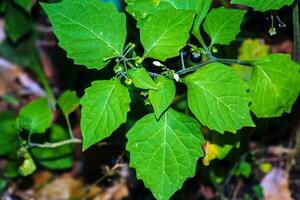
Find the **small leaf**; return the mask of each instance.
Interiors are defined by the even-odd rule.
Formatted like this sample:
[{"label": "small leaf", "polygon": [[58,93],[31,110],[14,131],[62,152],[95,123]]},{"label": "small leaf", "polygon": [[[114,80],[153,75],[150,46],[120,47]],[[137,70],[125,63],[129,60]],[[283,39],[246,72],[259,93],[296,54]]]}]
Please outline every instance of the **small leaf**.
[{"label": "small leaf", "polygon": [[33,134],[34,133],[43,133],[45,132],[47,128],[49,128],[51,124],[52,118],[51,110],[48,104],[48,102],[46,98],[41,98],[31,102],[21,109],[18,119],[19,126],[21,129],[25,129],[29,131],[29,133]]},{"label": "small leaf", "polygon": [[268,10],[278,10],[284,6],[289,5],[290,5],[295,1],[293,0],[231,0],[231,4],[239,4],[249,6],[253,8],[255,9],[253,10],[264,12]]},{"label": "small leaf", "polygon": [[300,78],[299,71],[300,67],[296,63],[292,61],[289,55],[279,54],[273,54],[260,59],[254,63],[253,72],[252,76],[249,83],[250,92],[249,92],[252,102],[251,107],[250,107],[257,117],[275,117],[280,116],[286,112],[290,112],[292,107],[294,103],[298,97],[300,90]]},{"label": "small leaf", "polygon": [[245,83],[239,78],[233,69],[225,65],[218,63],[212,63],[200,69],[194,73],[186,77],[183,81],[187,84],[188,90],[188,103],[189,107],[193,113],[202,124],[208,126],[208,128],[215,130],[221,133],[227,131],[235,133],[239,129],[245,126],[254,126],[253,122],[251,118],[248,106],[249,100],[246,92],[247,88]]},{"label": "small leaf", "polygon": [[157,90],[156,84],[154,82],[148,73],[144,68],[140,68],[136,69],[131,69],[127,71],[128,78],[132,79],[134,86],[138,88],[145,89],[150,89]]},{"label": "small leaf", "polygon": [[79,104],[79,100],[78,96],[77,96],[75,91],[68,91],[70,90],[66,91],[60,96],[58,100],[58,104],[62,110],[65,116],[67,117],[78,108]]},{"label": "small leaf", "polygon": [[127,88],[122,85],[119,80],[103,80],[101,81],[94,81],[91,86],[85,90],[85,94],[80,101],[81,106],[82,104],[81,119],[81,127],[83,139],[83,150],[85,150],[94,144],[107,137],[123,123],[126,121],[127,113],[130,109],[129,105],[130,101],[130,97]]},{"label": "small leaf", "polygon": [[31,174],[36,170],[36,166],[31,156],[28,152],[26,152],[23,159],[24,159],[22,165],[19,167],[18,172],[20,174],[23,176],[27,176]]},{"label": "small leaf", "polygon": [[247,178],[249,178],[250,175],[252,171],[252,167],[251,166],[248,162],[244,161],[242,161],[237,169],[235,173],[236,176],[241,176],[241,175]]},{"label": "small leaf", "polygon": [[25,34],[29,32],[32,28],[32,22],[30,18],[26,13],[27,12],[20,10],[22,9],[17,8],[9,3],[6,8],[5,15],[5,29],[9,36],[13,41],[16,41]]},{"label": "small leaf", "polygon": [[179,50],[185,46],[187,41],[189,37],[189,32],[193,23],[194,19],[194,11],[179,10],[171,9],[169,10],[165,10],[162,12],[151,15],[148,19],[146,24],[141,28],[141,41],[145,50],[143,57],[145,58],[147,57],[162,60],[164,61],[168,58],[174,57],[179,55]]},{"label": "small leaf", "polygon": [[155,198],[159,200],[167,200],[173,195],[175,191],[179,189],[187,178],[194,176],[198,158],[203,156],[203,151],[200,146],[204,143],[204,139],[200,132],[199,125],[196,120],[173,110],[170,109],[164,113],[158,121],[156,119],[154,114],[149,114],[139,120],[127,134],[128,142],[126,147],[130,154],[131,158],[130,163],[131,167],[135,168],[137,173],[138,178],[142,179],[146,187],[150,189],[153,193]]},{"label": "small leaf", "polygon": [[156,118],[159,119],[161,115],[170,105],[175,95],[176,91],[175,85],[173,81],[162,76],[161,76],[157,78],[155,82],[156,83],[157,91],[151,90],[149,92],[149,98],[152,105],[154,109]]},{"label": "small leaf", "polygon": [[211,40],[211,46],[217,44],[221,44],[225,45],[230,43],[230,42],[234,40],[240,31],[240,26],[241,24],[246,11],[237,9],[219,8],[215,9],[214,9],[208,14],[204,23],[204,29],[206,33],[210,36]]},{"label": "small leaf", "polygon": [[210,162],[215,159],[219,159],[221,160],[225,158],[232,149],[234,146],[230,144],[226,144],[222,146],[208,142],[207,142],[205,146],[205,157],[203,157],[202,161],[205,166],[209,166]]},{"label": "small leaf", "polygon": [[31,0],[14,0],[14,2],[23,8],[28,12],[30,12],[33,5],[33,1]]},{"label": "small leaf", "polygon": [[102,69],[107,63],[109,58],[120,56],[126,39],[126,18],[124,13],[120,13],[112,3],[103,2],[98,0],[64,0],[60,2],[51,4],[40,3],[47,13],[53,26],[55,35],[58,37],[60,46],[67,51],[68,56],[77,64],[85,65],[89,68]]}]

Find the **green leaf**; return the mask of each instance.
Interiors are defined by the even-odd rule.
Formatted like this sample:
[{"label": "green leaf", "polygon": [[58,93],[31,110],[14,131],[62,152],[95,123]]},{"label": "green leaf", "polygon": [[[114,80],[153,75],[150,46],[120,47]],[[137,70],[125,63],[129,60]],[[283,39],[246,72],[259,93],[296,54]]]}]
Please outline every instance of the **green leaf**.
[{"label": "green leaf", "polygon": [[[261,40],[257,39],[247,39],[245,40],[244,40],[240,48],[239,49],[239,56],[238,56],[240,60],[255,60],[257,59],[265,56],[268,55],[270,47],[262,42]],[[236,71],[239,76],[244,80],[248,82],[250,80],[252,73],[252,67],[243,65],[235,64],[231,66],[236,70]]]},{"label": "green leaf", "polygon": [[250,175],[252,171],[251,165],[247,162],[246,161],[242,161],[237,169],[235,173],[236,176],[245,176],[243,177],[249,178]]},{"label": "green leaf", "polygon": [[79,104],[79,100],[78,96],[77,96],[75,91],[68,91],[70,90],[66,91],[60,96],[58,100],[58,104],[62,110],[65,116],[67,117],[78,108]]},{"label": "green leaf", "polygon": [[31,174],[36,170],[36,166],[31,156],[28,152],[26,152],[23,159],[24,159],[22,165],[19,167],[18,172],[20,174],[23,176],[27,176]]},{"label": "green leaf", "polygon": [[14,6],[10,4],[8,4],[5,13],[5,29],[9,36],[13,41],[16,41],[25,34],[29,32],[32,28],[32,22],[30,18],[25,12]]},{"label": "green leaf", "polygon": [[203,0],[199,1],[191,0],[158,0],[160,1],[154,0],[126,0],[127,6],[126,8],[127,12],[131,14],[137,21],[137,25],[139,28],[143,26],[147,19],[147,17],[153,14],[160,12],[165,12],[163,11],[168,9],[187,10],[191,10],[196,11],[197,15],[198,13],[197,22],[197,23],[199,23],[198,29],[199,27],[201,22],[204,18],[210,6],[211,2],[211,0]]},{"label": "green leaf", "polygon": [[130,163],[131,167],[135,168],[137,173],[138,178],[142,179],[146,187],[152,191],[156,199],[161,200],[166,200],[170,198],[176,190],[178,190],[186,179],[194,175],[198,158],[203,156],[203,151],[200,146],[204,143],[204,139],[200,132],[199,125],[197,121],[185,115],[170,109],[164,113],[158,121],[156,119],[154,114],[149,114],[139,120],[127,134],[128,142],[126,147],[130,154],[131,158]]},{"label": "green leaf", "polygon": [[165,10],[174,8],[173,5],[166,1],[162,1],[144,0],[125,0],[127,4],[126,11],[134,17],[137,21],[137,26],[140,28],[144,25],[148,16],[153,14],[161,12]]},{"label": "green leaf", "polygon": [[174,83],[173,81],[162,76],[161,76],[157,78],[155,82],[156,83],[157,91],[151,90],[149,92],[149,98],[152,105],[154,109],[156,118],[159,119],[161,115],[170,105],[174,97],[176,92],[176,88]]},{"label": "green leaf", "polygon": [[14,0],[14,2],[23,8],[28,12],[30,12],[33,5],[33,1],[31,0]]},{"label": "green leaf", "polygon": [[141,41],[145,50],[143,57],[145,58],[147,57],[161,60],[165,60],[172,57],[179,55],[179,50],[185,46],[187,41],[189,37],[189,32],[193,23],[194,19],[194,12],[192,11],[169,9],[159,13],[149,16],[147,22],[141,29]]},{"label": "green leaf", "polygon": [[0,152],[0,156],[6,155],[8,156],[13,153],[16,153],[16,150],[17,132],[16,117],[11,115],[10,113],[2,112],[4,113],[0,113],[0,147],[1,145]]},{"label": "green leaf", "polygon": [[231,3],[234,4],[239,4],[249,6],[253,8],[255,9],[253,10],[260,11],[265,12],[265,11],[273,9],[274,10],[278,10],[284,6],[289,5],[290,5],[295,1],[293,0],[231,0]]},{"label": "green leaf", "polygon": [[209,166],[210,162],[213,160],[217,159],[221,160],[225,158],[232,149],[234,146],[230,144],[226,144],[222,146],[217,144],[212,144],[214,143],[207,142],[205,145],[205,156],[202,160],[202,162],[205,166]]},{"label": "green leaf", "polygon": [[250,107],[257,117],[274,117],[281,116],[285,112],[290,112],[293,105],[297,98],[299,94],[300,88],[300,78],[299,71],[300,67],[296,63],[292,61],[289,55],[279,54],[273,54],[260,59],[254,63],[253,72],[252,76],[249,83],[250,92],[249,92],[252,102],[251,107]]},{"label": "green leaf", "polygon": [[30,134],[37,133],[43,133],[45,132],[47,128],[49,128],[51,124],[52,118],[51,110],[48,104],[48,102],[46,98],[40,98],[29,103],[21,109],[18,119],[19,128],[28,130]]},{"label": "green leaf", "polygon": [[85,65],[89,68],[101,69],[108,63],[107,59],[119,56],[122,54],[122,50],[126,39],[126,18],[124,13],[120,13],[112,3],[108,3],[97,0],[63,0],[62,2],[51,4],[47,4],[41,3],[42,6],[47,13],[53,26],[55,35],[58,37],[60,46],[67,51],[68,58],[74,59],[75,64]]},{"label": "green leaf", "polygon": [[221,7],[221,8],[214,9],[208,14],[204,23],[204,29],[206,33],[210,36],[211,40],[211,46],[217,44],[225,45],[230,43],[230,42],[234,40],[240,31],[240,26],[243,20],[244,14],[245,16],[246,11],[237,9],[230,9]]},{"label": "green leaf", "polygon": [[200,69],[194,73],[186,77],[184,81],[188,88],[188,103],[189,107],[193,113],[202,124],[208,126],[208,128],[215,130],[221,133],[227,131],[235,133],[239,129],[245,126],[254,126],[248,107],[249,101],[246,90],[247,90],[246,84],[238,77],[234,69],[219,63],[212,63]]},{"label": "green leaf", "polygon": [[[34,158],[43,166],[49,169],[55,170],[59,170],[66,169],[72,167],[73,161],[73,155],[72,157],[73,149],[73,145],[65,145],[55,148],[39,148],[39,147],[31,149],[31,152]],[[68,139],[68,133],[60,126],[56,125],[51,128],[50,141],[51,142],[57,142],[62,141]]]},{"label": "green leaf", "polygon": [[157,89],[156,85],[148,73],[144,68],[140,68],[136,69],[131,69],[127,71],[128,78],[132,79],[134,86],[138,88],[145,89],[150,89],[157,90]]},{"label": "green leaf", "polygon": [[264,44],[262,40],[258,39],[247,39],[245,40],[244,40],[240,48],[239,49],[239,59],[242,60],[255,60],[259,58],[265,57],[269,53],[270,47],[269,45]]},{"label": "green leaf", "polygon": [[201,36],[200,31],[200,27],[202,23],[208,12],[212,2],[212,0],[203,0],[199,1],[195,1],[198,2],[198,9],[196,9],[197,13],[197,14],[192,31],[192,34],[196,36],[196,38],[200,38]]},{"label": "green leaf", "polygon": [[130,97],[127,88],[122,85],[119,80],[115,79],[116,80],[110,80],[94,81],[91,86],[85,90],[85,94],[80,101],[81,106],[82,104],[81,119],[81,127],[83,139],[83,150],[85,150],[90,147],[90,146],[107,137],[123,123],[126,121],[127,113],[130,109],[129,105],[130,101]]}]

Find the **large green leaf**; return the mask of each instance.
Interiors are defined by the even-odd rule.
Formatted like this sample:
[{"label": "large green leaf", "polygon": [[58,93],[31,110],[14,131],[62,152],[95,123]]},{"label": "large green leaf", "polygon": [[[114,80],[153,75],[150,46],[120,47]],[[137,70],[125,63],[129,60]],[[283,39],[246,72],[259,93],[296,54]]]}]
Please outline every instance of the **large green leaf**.
[{"label": "large green leaf", "polygon": [[277,10],[283,7],[283,6],[290,5],[295,1],[293,0],[231,0],[232,5],[233,4],[237,4],[246,5],[251,7],[255,9],[253,10],[260,11],[265,12],[265,11],[273,9],[273,10]]},{"label": "large green leaf", "polygon": [[194,175],[198,158],[204,155],[201,146],[204,142],[204,138],[201,134],[197,121],[185,115],[170,109],[157,121],[154,114],[149,114],[138,121],[127,134],[128,141],[126,149],[130,152],[130,163],[131,167],[135,168],[137,173],[138,178],[142,179],[146,187],[150,188],[157,200],[167,200],[172,196],[175,191],[179,189],[187,178]]},{"label": "large green leaf", "polygon": [[193,23],[194,19],[194,12],[192,11],[180,10],[170,9],[163,12],[154,14],[149,17],[146,24],[141,28],[141,41],[145,50],[144,54],[144,58],[148,57],[156,59],[162,60],[179,55],[179,50],[185,46],[187,41],[189,37],[189,32]]},{"label": "large green leaf", "polygon": [[275,117],[280,115],[285,112],[290,112],[291,109],[299,94],[300,88],[300,78],[299,71],[300,67],[295,63],[291,60],[290,56],[281,54],[272,54],[274,55],[269,55],[256,61],[253,69],[253,73],[249,83],[250,91],[250,96],[252,100],[251,109],[256,115],[258,117]]},{"label": "large green leaf", "polygon": [[7,6],[5,13],[5,29],[8,34],[9,37],[14,41],[18,40],[21,37],[25,34],[29,32],[32,28],[32,22],[30,18],[30,16],[28,16],[26,12],[16,7],[9,3]]},{"label": "large green leaf", "polygon": [[241,24],[246,11],[237,9],[231,9],[220,7],[222,8],[213,9],[207,16],[204,23],[204,29],[211,39],[211,45],[218,44],[224,44],[222,45],[228,44],[235,39],[237,35],[240,31],[240,26]]},{"label": "large green leaf", "polygon": [[16,148],[17,144],[16,145],[17,137],[17,132],[16,117],[11,114],[13,113],[9,113],[3,112],[4,113],[0,113],[0,144],[1,148],[0,149],[0,156],[6,155],[8,156],[16,152]]},{"label": "large green leaf", "polygon": [[165,10],[174,8],[174,6],[168,2],[166,1],[162,1],[144,0],[125,0],[127,4],[128,4],[126,8],[127,12],[131,14],[137,21],[138,23],[137,25],[139,28],[142,27],[146,20],[148,16],[154,14],[158,12],[162,12]]},{"label": "large green leaf", "polygon": [[29,103],[21,109],[18,119],[19,126],[21,129],[25,129],[29,131],[29,133],[33,134],[34,133],[43,133],[45,132],[47,128],[49,128],[51,124],[52,118],[51,110],[48,104],[48,100],[45,98],[40,98]]},{"label": "large green leaf", "polygon": [[239,129],[245,126],[254,126],[248,106],[250,101],[246,93],[247,88],[245,83],[238,77],[234,69],[219,63],[212,63],[200,69],[194,73],[186,77],[184,80],[188,88],[188,104],[190,109],[202,124],[207,126],[212,129],[222,133],[225,131],[235,132]]},{"label": "large green leaf", "polygon": [[[55,148],[38,148],[40,147],[32,148],[31,150],[33,157],[43,166],[49,169],[56,170],[66,169],[71,167],[73,163],[73,158],[72,154],[74,149],[73,145],[66,145]],[[62,141],[68,139],[68,133],[60,126],[56,125],[52,127],[51,126],[50,138],[50,142],[57,142]]]},{"label": "large green leaf", "polygon": [[157,90],[157,88],[154,82],[148,73],[145,69],[146,68],[140,68],[136,69],[131,69],[127,71],[127,74],[128,78],[132,79],[134,86],[138,88],[145,89],[150,89]]},{"label": "large green leaf", "polygon": [[176,91],[175,85],[173,81],[162,76],[160,76],[155,80],[157,90],[150,90],[149,93],[149,98],[152,105],[153,106],[156,118],[158,119],[161,115],[170,105],[175,95]]},{"label": "large green leaf", "polygon": [[130,109],[129,105],[130,101],[130,97],[127,88],[122,85],[119,80],[110,80],[94,81],[91,86],[85,90],[85,94],[80,101],[81,106],[82,104],[81,121],[81,127],[83,139],[83,150],[85,150],[90,147],[90,146],[107,137],[124,122],[126,121],[127,113]]},{"label": "large green leaf", "polygon": [[80,64],[85,65],[89,68],[102,69],[107,63],[107,59],[118,56],[122,54],[122,50],[126,39],[126,18],[124,13],[120,13],[112,3],[108,3],[97,0],[63,0],[62,2],[51,4],[40,3],[47,13],[53,26],[55,35],[59,38],[59,45],[67,51],[68,57],[72,58],[76,64]]},{"label": "large green leaf", "polygon": [[154,14],[158,12],[165,12],[163,11],[169,9],[186,10],[194,10],[198,15],[197,19],[198,29],[201,22],[204,18],[210,6],[211,2],[211,0],[203,0],[199,1],[191,0],[126,0],[127,5],[126,10],[136,19],[138,23],[138,27],[143,27],[141,26],[145,23],[148,16]]},{"label": "large green leaf", "polygon": [[58,100],[58,104],[62,110],[64,115],[67,117],[78,108],[79,104],[79,100],[78,96],[77,96],[75,91],[68,91],[70,90],[66,91],[60,96]]}]

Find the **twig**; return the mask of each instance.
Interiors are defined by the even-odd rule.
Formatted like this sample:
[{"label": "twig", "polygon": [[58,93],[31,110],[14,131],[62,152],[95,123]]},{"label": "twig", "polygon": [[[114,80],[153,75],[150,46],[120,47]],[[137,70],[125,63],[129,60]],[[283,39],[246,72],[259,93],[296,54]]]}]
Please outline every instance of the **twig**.
[{"label": "twig", "polygon": [[31,148],[33,147],[48,148],[55,148],[66,145],[71,144],[78,144],[83,142],[81,140],[76,138],[71,138],[73,139],[70,139],[54,143],[49,143],[47,142],[43,144],[41,144],[29,142],[28,146]]},{"label": "twig", "polygon": [[181,58],[182,69],[185,69],[185,65],[183,56],[183,52],[181,50],[180,54]]},{"label": "twig", "polygon": [[233,193],[232,200],[237,200],[238,198],[238,196],[239,192],[243,185],[242,179],[239,179],[237,186],[236,185],[235,189]]},{"label": "twig", "polygon": [[176,73],[179,75],[186,74],[197,70],[205,65],[215,62],[218,62],[226,64],[238,64],[251,66],[253,65],[252,61],[244,60],[233,59],[229,59],[217,58],[213,56],[209,56],[209,60],[206,61],[197,65],[187,68],[180,70]]}]

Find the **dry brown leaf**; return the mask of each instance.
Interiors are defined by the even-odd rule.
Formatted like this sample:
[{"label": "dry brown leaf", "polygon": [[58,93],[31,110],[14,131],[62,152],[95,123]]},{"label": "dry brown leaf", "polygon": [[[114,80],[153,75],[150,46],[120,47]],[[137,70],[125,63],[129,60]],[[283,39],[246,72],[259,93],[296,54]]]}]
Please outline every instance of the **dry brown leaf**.
[{"label": "dry brown leaf", "polygon": [[81,197],[84,191],[84,187],[81,181],[76,180],[70,176],[63,176],[59,178],[50,183],[40,190],[38,190],[36,194],[35,193],[36,199],[43,200],[66,200],[72,198],[76,198]]},{"label": "dry brown leaf", "polygon": [[264,199],[267,200],[293,200],[289,189],[289,177],[288,172],[280,168],[273,168],[263,179],[261,183],[261,185],[263,189],[264,195]]},{"label": "dry brown leaf", "polygon": [[17,95],[30,94],[38,96],[45,96],[45,92],[44,91],[39,85],[39,84],[32,80],[21,68],[6,60],[2,58],[0,58],[0,96],[5,94],[8,93],[12,93]]}]

